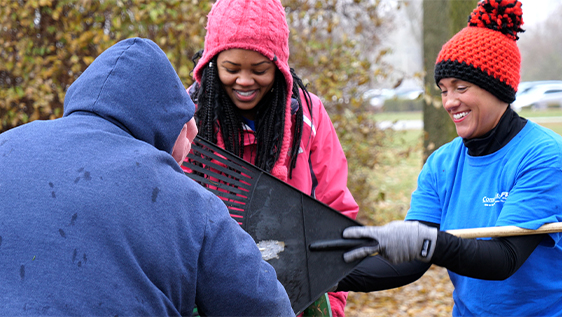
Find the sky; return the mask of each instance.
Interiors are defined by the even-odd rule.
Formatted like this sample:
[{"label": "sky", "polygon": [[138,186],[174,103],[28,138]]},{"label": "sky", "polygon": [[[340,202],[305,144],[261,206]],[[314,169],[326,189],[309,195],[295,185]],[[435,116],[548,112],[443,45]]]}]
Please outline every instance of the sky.
[{"label": "sky", "polygon": [[523,29],[528,28],[541,21],[547,18],[552,11],[552,9],[562,4],[562,0],[519,0],[522,4],[523,14],[523,18],[524,24]]}]

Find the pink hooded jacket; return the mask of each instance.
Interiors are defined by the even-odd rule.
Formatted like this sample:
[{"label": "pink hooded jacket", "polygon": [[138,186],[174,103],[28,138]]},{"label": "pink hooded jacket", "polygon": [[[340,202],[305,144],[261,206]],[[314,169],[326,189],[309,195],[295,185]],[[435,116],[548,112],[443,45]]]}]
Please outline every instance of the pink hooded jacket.
[{"label": "pink hooded jacket", "polygon": [[[272,169],[271,174],[355,220],[359,208],[347,187],[347,161],[331,121],[319,97],[311,94],[312,102],[312,117],[308,110],[301,90],[301,100],[304,107],[304,119],[302,139],[296,166],[290,179],[288,171],[292,135],[296,106],[288,97],[285,115],[284,135],[279,158]],[[287,97],[292,95],[293,80],[288,62],[289,56],[289,28],[286,21],[285,10],[279,0],[218,0],[213,6],[208,16],[204,52],[194,69],[194,78],[200,84],[203,68],[220,52],[234,48],[250,50],[258,52],[272,61],[282,73],[287,84]],[[333,317],[345,316],[344,309],[347,297],[347,292],[329,293]],[[254,163],[255,143],[254,132],[248,127],[245,132],[244,160]],[[219,132],[217,144],[221,145],[222,141]]]}]

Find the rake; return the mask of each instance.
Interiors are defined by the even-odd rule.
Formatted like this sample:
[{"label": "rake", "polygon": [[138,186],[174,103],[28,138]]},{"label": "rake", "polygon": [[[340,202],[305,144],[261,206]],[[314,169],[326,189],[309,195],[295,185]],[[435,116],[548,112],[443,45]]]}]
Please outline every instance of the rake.
[{"label": "rake", "polygon": [[[192,150],[183,165],[191,171],[185,174],[205,187],[219,197],[226,205],[232,218],[236,220],[243,229],[250,234],[257,244],[262,254],[262,258],[272,265],[275,269],[279,280],[286,290],[295,313],[299,314],[327,291],[352,270],[359,262],[345,263],[342,256],[348,245],[357,246],[357,240],[341,240],[342,231],[349,226],[362,225],[337,211],[229,152],[197,136],[192,144]],[[375,241],[366,239],[359,242]]]}]

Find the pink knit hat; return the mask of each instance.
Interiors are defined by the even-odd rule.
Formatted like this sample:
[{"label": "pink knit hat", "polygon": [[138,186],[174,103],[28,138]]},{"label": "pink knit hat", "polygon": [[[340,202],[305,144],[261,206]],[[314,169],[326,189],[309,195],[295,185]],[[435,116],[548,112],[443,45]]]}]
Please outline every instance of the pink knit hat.
[{"label": "pink knit hat", "polygon": [[287,180],[287,169],[286,164],[287,156],[291,141],[291,100],[293,80],[288,63],[289,55],[289,29],[286,21],[284,8],[279,0],[218,0],[213,6],[208,17],[203,55],[194,69],[194,77],[197,82],[201,83],[202,69],[215,56],[221,52],[230,49],[244,49],[256,51],[273,61],[284,76],[287,84],[287,99],[285,123],[284,138],[279,158],[272,170],[272,174],[282,180]]}]

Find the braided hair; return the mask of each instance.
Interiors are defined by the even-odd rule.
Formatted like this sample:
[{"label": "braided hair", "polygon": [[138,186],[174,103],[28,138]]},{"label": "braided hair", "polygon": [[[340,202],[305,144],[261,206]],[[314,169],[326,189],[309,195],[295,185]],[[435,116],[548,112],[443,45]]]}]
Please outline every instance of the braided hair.
[{"label": "braided hair", "polygon": [[[220,131],[224,144],[225,149],[242,158],[244,154],[244,122],[240,113],[222,86],[218,75],[217,56],[214,56],[209,63],[202,68],[201,85],[195,84],[195,92],[192,98],[197,105],[197,109],[194,116],[196,121],[200,136],[216,144],[218,139],[216,131]],[[273,89],[264,96],[256,106],[255,130],[255,140],[257,147],[253,164],[269,173],[279,158],[284,136],[285,114],[287,101],[286,90],[286,82],[280,70],[276,69]],[[292,97],[299,104],[295,116],[295,124],[291,146],[289,166],[289,178],[292,178],[292,171],[296,165],[297,158],[302,137],[304,112],[299,90],[303,92],[309,112],[312,117],[312,104],[310,95],[302,81],[291,68],[291,74],[293,78]],[[202,50],[194,55],[192,59],[196,66],[196,60],[201,56]]]}]

